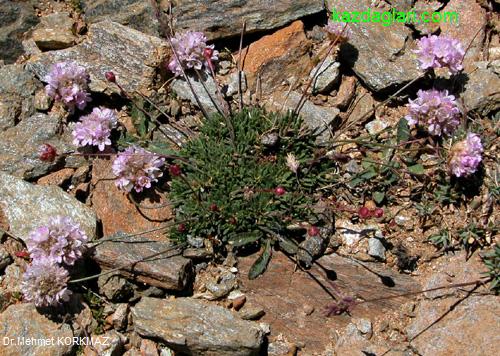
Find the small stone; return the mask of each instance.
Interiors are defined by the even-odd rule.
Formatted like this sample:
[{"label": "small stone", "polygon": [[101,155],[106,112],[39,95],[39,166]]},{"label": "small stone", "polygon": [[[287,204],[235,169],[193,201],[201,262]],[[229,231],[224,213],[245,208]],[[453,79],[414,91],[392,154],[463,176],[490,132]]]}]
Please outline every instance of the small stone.
[{"label": "small stone", "polygon": [[190,259],[195,260],[205,260],[209,259],[213,257],[213,253],[211,253],[208,249],[204,248],[187,248],[183,250],[183,256]]},{"label": "small stone", "polygon": [[388,125],[386,122],[377,119],[373,121],[372,121],[365,125],[365,129],[371,134],[369,135],[375,135],[379,133],[389,126]]},{"label": "small stone", "polygon": [[362,171],[362,167],[354,160],[350,160],[345,166],[346,171],[350,173],[354,174],[358,173]]},{"label": "small stone", "polygon": [[52,99],[47,95],[45,89],[40,89],[35,93],[34,102],[34,106],[36,110],[41,111],[48,111],[52,103]]},{"label": "small stone", "polygon": [[142,339],[140,350],[142,355],[149,356],[158,356],[157,344],[154,341],[146,339]]},{"label": "small stone", "polygon": [[269,133],[265,133],[261,138],[261,143],[265,146],[271,148],[275,147],[278,144],[279,140],[279,134],[276,132],[271,132]]},{"label": "small stone", "polygon": [[21,294],[21,285],[23,278],[22,278],[24,271],[16,264],[13,263],[8,265],[5,269],[4,274],[0,279],[1,285],[0,283],[1,288],[0,291],[3,293],[17,294]]},{"label": "small stone", "polygon": [[243,295],[233,300],[232,305],[233,305],[233,309],[237,311],[241,309],[244,305],[246,301],[246,296]]},{"label": "small stone", "polygon": [[123,347],[127,339],[125,336],[113,330],[112,330],[100,335],[92,335],[93,345],[94,350],[87,346],[85,347],[84,352],[84,356],[117,356],[122,354]]},{"label": "small stone", "polygon": [[306,316],[307,315],[311,315],[314,311],[315,310],[314,306],[307,304],[303,306],[303,310]]},{"label": "small stone", "polygon": [[386,257],[385,255],[386,251],[386,250],[380,239],[376,238],[370,238],[368,241],[369,246],[368,249],[368,254],[373,257],[374,257],[379,260],[384,261],[385,261]]},{"label": "small stone", "polygon": [[174,118],[178,117],[181,112],[181,105],[179,101],[174,99],[170,101],[170,113]]},{"label": "small stone", "polygon": [[310,73],[310,79],[316,74],[314,78],[313,85],[313,92],[326,93],[330,92],[334,85],[338,83],[340,76],[340,70],[339,72],[340,63],[335,61],[334,56],[330,55],[323,63],[319,63]]},{"label": "small stone", "polygon": [[4,272],[3,271],[11,262],[12,264],[12,260],[9,254],[6,250],[3,244],[0,244],[0,272]]},{"label": "small stone", "polygon": [[116,330],[121,330],[126,328],[128,319],[129,305],[126,303],[122,303],[118,304],[114,313],[112,314],[111,319],[113,326]]},{"label": "small stone", "polygon": [[[228,97],[238,94],[238,88],[239,84],[238,79],[238,72],[235,72],[230,76],[229,83],[227,88],[226,95]],[[244,94],[247,90],[247,82],[245,72],[241,71],[241,90]]]},{"label": "small stone", "polygon": [[356,327],[360,333],[364,334],[369,340],[371,337],[373,332],[372,328],[372,324],[370,320],[366,319],[353,319],[352,321],[356,326]]},{"label": "small stone", "polygon": [[356,85],[357,81],[354,76],[343,76],[338,92],[331,102],[332,105],[340,109],[344,109],[348,107],[352,101],[355,95],[356,91]]},{"label": "small stone", "polygon": [[239,290],[234,290],[230,292],[227,298],[229,300],[234,300],[239,298],[243,296],[245,296],[246,295]]},{"label": "small stone", "polygon": [[241,319],[246,320],[257,320],[261,318],[261,317],[265,315],[265,311],[260,307],[250,306],[244,306],[241,310],[237,311]]},{"label": "small stone", "polygon": [[104,295],[108,300],[113,301],[125,301],[131,297],[134,293],[134,286],[125,279],[117,275],[108,274],[98,277],[98,285],[100,294]]},{"label": "small stone", "polygon": [[58,171],[42,177],[37,180],[37,184],[39,185],[46,186],[51,185],[58,186],[62,186],[62,185],[70,180],[75,170],[72,168],[65,168],[63,169]]},{"label": "small stone", "polygon": [[174,354],[173,350],[167,347],[162,347],[160,351],[160,356],[174,356]]},{"label": "small stone", "polygon": [[76,37],[73,33],[73,28],[75,24],[74,20],[70,18],[69,13],[61,12],[47,15],[41,18],[41,22],[36,26],[32,33],[32,38],[41,50],[57,50],[66,48],[74,45],[76,41]]}]

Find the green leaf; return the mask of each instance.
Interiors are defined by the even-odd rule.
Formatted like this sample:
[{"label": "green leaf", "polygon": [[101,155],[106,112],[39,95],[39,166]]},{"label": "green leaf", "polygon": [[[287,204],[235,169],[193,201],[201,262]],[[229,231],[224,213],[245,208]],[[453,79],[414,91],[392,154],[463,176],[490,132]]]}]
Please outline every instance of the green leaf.
[{"label": "green leaf", "polygon": [[398,123],[397,128],[397,139],[398,143],[408,141],[410,137],[410,129],[408,123],[408,122],[405,118],[401,118]]},{"label": "green leaf", "polygon": [[262,237],[262,233],[260,232],[246,232],[244,233],[239,233],[234,235],[229,238],[229,243],[235,247],[239,247],[247,245],[253,243],[257,241]]},{"label": "green leaf", "polygon": [[385,193],[383,192],[375,192],[372,194],[374,201],[378,204],[380,204],[385,198]]},{"label": "green leaf", "polygon": [[281,236],[280,235],[279,241],[279,245],[282,250],[289,254],[296,254],[298,250],[298,247],[296,243],[294,243],[289,239],[285,237]]},{"label": "green leaf", "polygon": [[415,175],[421,175],[425,174],[425,170],[422,164],[418,164],[408,167],[409,172]]},{"label": "green leaf", "polygon": [[263,253],[259,256],[250,269],[248,273],[248,278],[251,280],[256,278],[260,275],[265,271],[270,260],[272,255],[271,242],[270,240],[267,240]]},{"label": "green leaf", "polygon": [[364,179],[364,180],[368,180],[373,178],[377,176],[378,175],[376,171],[372,168],[362,173],[360,177]]}]

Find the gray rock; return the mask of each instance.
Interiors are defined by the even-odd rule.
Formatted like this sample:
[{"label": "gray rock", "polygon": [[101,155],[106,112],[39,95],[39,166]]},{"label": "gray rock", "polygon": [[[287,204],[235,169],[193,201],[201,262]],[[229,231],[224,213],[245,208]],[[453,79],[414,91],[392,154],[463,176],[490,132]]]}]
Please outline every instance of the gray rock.
[{"label": "gray rock", "polygon": [[[210,75],[206,75],[202,73],[201,79],[195,74],[190,73],[189,76],[190,81],[194,91],[198,97],[202,105],[210,115],[217,112],[217,106],[221,109],[223,108],[223,104],[218,98],[217,94],[216,83]],[[171,88],[180,98],[191,101],[194,105],[199,106],[187,82],[183,79],[178,78],[173,81]]]},{"label": "gray rock", "polygon": [[299,244],[299,248],[297,254],[297,259],[301,262],[307,267],[311,267],[313,260],[321,256],[325,251],[329,241],[332,230],[327,228],[320,228],[320,233],[316,236],[311,236],[307,237],[304,241]]},{"label": "gray rock", "polygon": [[269,30],[277,28],[308,15],[316,14],[324,10],[323,0],[286,0],[267,2],[252,0],[243,3],[239,0],[206,0],[201,7],[198,0],[182,0],[173,9],[173,16],[177,20],[176,28],[180,30],[195,30],[205,32],[209,39],[217,39],[241,35],[243,21],[246,21],[246,34],[265,30]]},{"label": "gray rock", "polygon": [[115,329],[120,330],[124,329],[127,325],[129,309],[129,305],[126,303],[122,303],[118,304],[116,309],[114,313],[112,314],[111,319],[112,324]]},{"label": "gray rock", "polygon": [[100,335],[92,335],[92,339],[94,342],[93,347],[95,351],[88,346],[85,349],[84,355],[99,356],[118,356],[123,354],[123,347],[127,339],[124,335],[115,331],[116,330],[112,330]]},{"label": "gray rock", "polygon": [[7,65],[0,68],[0,132],[8,128],[12,127],[18,122],[34,113],[34,104],[33,95],[37,88],[41,88],[41,83],[38,82],[31,73],[23,69],[23,65]]},{"label": "gray rock", "polygon": [[25,32],[30,29],[38,23],[38,19],[35,14],[33,7],[30,3],[24,2],[5,0],[0,0],[0,59],[4,60],[6,64],[14,63],[18,57],[24,53],[21,40]]},{"label": "gray rock", "polygon": [[330,92],[335,84],[338,83],[340,76],[340,70],[339,72],[340,63],[335,61],[335,57],[330,55],[322,64],[320,63],[312,70],[310,74],[310,79],[315,75],[316,71],[318,71],[314,79],[313,84],[313,92],[326,93]]},{"label": "gray rock", "polygon": [[[33,304],[29,303],[22,303],[9,306],[4,312],[0,314],[0,337],[3,341],[1,351],[1,355],[22,355],[61,356],[69,354],[75,345],[72,341],[73,333],[69,325],[65,324],[58,324],[50,320],[38,312]],[[23,340],[34,339],[38,341],[35,345],[26,343],[18,343],[18,339]],[[49,340],[44,345],[42,340]],[[4,342],[8,339],[11,343]],[[60,344],[57,340],[61,340]]]},{"label": "gray rock", "polygon": [[94,258],[103,270],[126,266],[118,272],[127,278],[132,277],[141,282],[154,286],[171,290],[183,290],[186,286],[190,278],[192,271],[191,261],[179,255],[179,252],[175,250],[156,256],[149,261],[137,262],[151,255],[165,251],[172,246],[170,243],[156,241],[138,237],[131,238],[118,234],[114,237],[122,237],[124,242],[104,242],[96,247],[94,253]]},{"label": "gray rock", "polygon": [[192,355],[233,356],[258,355],[264,340],[262,331],[257,324],[239,319],[235,314],[225,308],[190,298],[181,298],[170,300],[163,300],[151,298],[143,298],[132,310],[133,324],[135,329],[141,336],[160,340],[175,351]]},{"label": "gray rock", "polygon": [[142,33],[130,28],[111,21],[104,21],[90,26],[88,35],[86,40],[76,46],[63,50],[46,52],[32,57],[26,66],[40,78],[44,77],[54,63],[61,61],[74,61],[88,70],[91,80],[90,87],[91,91],[108,94],[120,92],[117,88],[106,81],[104,74],[108,71],[113,71],[120,85],[128,92],[140,91],[145,95],[149,95],[156,73],[156,68],[168,58],[170,52],[165,41]]},{"label": "gray rock", "polygon": [[371,338],[373,332],[372,328],[372,324],[370,320],[369,319],[365,319],[361,318],[363,319],[353,319],[352,321],[355,325],[359,332],[366,336],[368,339]]},{"label": "gray rock", "polygon": [[127,301],[130,297],[134,295],[134,285],[129,282],[124,278],[116,274],[107,274],[99,277],[97,281],[99,290],[100,293],[105,296],[108,300],[117,302],[118,301]]},{"label": "gray rock", "polygon": [[[341,48],[341,57],[352,65],[354,71],[363,82],[371,89],[375,91],[383,91],[395,86],[400,86],[414,79],[422,74],[419,70],[416,56],[411,50],[411,30],[402,23],[392,23],[389,31],[379,23],[351,23],[349,25],[353,32],[348,45]],[[346,11],[364,11],[371,7],[371,0],[330,0],[328,4],[339,12]],[[389,10],[387,9],[377,7],[377,11]]]},{"label": "gray rock", "polygon": [[0,272],[4,272],[3,271],[12,261],[12,260],[9,254],[5,248],[4,245],[0,245]]},{"label": "gray rock", "polygon": [[54,50],[67,48],[75,44],[77,38],[73,33],[73,29],[75,22],[69,15],[69,13],[62,12],[50,14],[41,18],[41,22],[36,26],[32,33],[32,38],[41,50]]},{"label": "gray rock", "polygon": [[465,91],[463,94],[464,103],[468,110],[475,111],[481,115],[487,115],[500,109],[500,93],[498,89],[500,86],[500,76],[496,74],[490,69],[478,69],[471,72],[465,86]]},{"label": "gray rock", "polygon": [[[238,72],[236,72],[231,75],[229,82],[226,93],[225,92],[226,96],[230,97],[238,94],[238,88],[239,84],[238,79]],[[241,87],[242,93],[246,92],[247,88],[247,81],[245,73],[242,70],[241,75]]]},{"label": "gray rock", "polygon": [[136,0],[81,0],[82,8],[84,12],[84,18],[89,23],[94,23],[109,19],[110,20],[151,35],[158,35],[159,31],[159,24],[154,12],[154,9],[150,1]]},{"label": "gray rock", "polygon": [[33,229],[46,223],[50,217],[57,215],[68,216],[78,223],[85,232],[90,240],[94,239],[96,234],[96,216],[93,211],[57,186],[37,186],[10,175],[0,172],[0,208],[5,216],[10,227],[10,232],[25,240],[29,234]]},{"label": "gray rock", "polygon": [[371,256],[383,261],[385,261],[386,257],[385,255],[386,251],[386,250],[380,239],[374,238],[370,238],[368,241],[368,254]]},{"label": "gray rock", "polygon": [[35,94],[34,101],[34,105],[37,111],[48,111],[53,101],[46,93],[45,89],[39,89]]},{"label": "gray rock", "polygon": [[375,135],[379,133],[388,127],[388,124],[381,120],[377,119],[370,122],[365,125],[365,129],[367,130],[370,135]]},{"label": "gray rock", "polygon": [[16,264],[9,264],[6,268],[4,274],[1,278],[1,293],[10,294],[21,294],[21,287],[23,272],[22,268]]}]

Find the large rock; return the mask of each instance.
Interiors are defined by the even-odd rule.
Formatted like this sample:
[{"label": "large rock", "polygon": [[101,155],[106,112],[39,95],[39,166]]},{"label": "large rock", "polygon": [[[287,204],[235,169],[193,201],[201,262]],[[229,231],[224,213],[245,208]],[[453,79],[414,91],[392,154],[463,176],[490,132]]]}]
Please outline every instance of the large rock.
[{"label": "large rock", "polygon": [[29,71],[24,70],[23,66],[19,65],[7,65],[0,68],[0,132],[8,128],[13,127],[16,123],[33,114],[35,110],[33,96],[37,88],[41,87],[41,83],[39,83]]},{"label": "large rock", "polygon": [[159,30],[158,21],[155,15],[151,1],[137,0],[82,0],[81,3],[85,20],[89,23],[94,23],[109,19],[113,21],[151,35],[158,35]]},{"label": "large rock", "polygon": [[[189,74],[189,79],[194,91],[199,99],[201,104],[209,114],[217,113],[218,109],[222,111],[224,107],[217,94],[216,84],[212,76],[202,73],[200,77],[194,74]],[[198,103],[195,98],[187,81],[186,81],[181,77],[174,80],[172,84],[171,89],[176,93],[179,98],[186,100],[190,100],[194,105],[198,106]]]},{"label": "large rock", "polygon": [[114,93],[120,91],[114,86],[107,82],[104,75],[108,71],[114,71],[118,81],[126,91],[132,92],[138,90],[145,95],[149,95],[156,73],[156,69],[169,58],[170,51],[166,42],[158,38],[144,34],[138,31],[111,21],[104,21],[90,26],[87,39],[78,45],[64,50],[46,52],[33,57],[27,65],[39,78],[43,78],[50,69],[53,64],[62,61],[74,61],[88,69],[91,78],[90,89],[95,92]]},{"label": "large rock", "polygon": [[142,336],[161,340],[169,347],[177,351],[191,355],[222,356],[235,356],[258,355],[263,342],[263,333],[257,324],[239,319],[235,314],[225,308],[190,298],[180,298],[172,300],[165,300],[150,298],[143,298],[132,310],[134,330]]},{"label": "large rock", "polygon": [[3,60],[7,63],[14,63],[18,57],[24,53],[22,45],[23,34],[39,22],[38,21],[33,8],[28,2],[23,2],[7,0],[0,0],[0,60]]},{"label": "large rock", "polygon": [[90,239],[94,239],[96,232],[96,217],[94,212],[89,208],[65,192],[61,188],[54,186],[36,186],[13,176],[0,172],[0,210],[2,210],[12,233],[25,240],[33,229],[46,223],[50,217],[57,215],[68,216],[78,223]]},{"label": "large rock", "polygon": [[2,341],[0,344],[0,354],[6,356],[40,355],[41,356],[61,356],[69,354],[75,345],[72,339],[74,335],[69,325],[65,324],[58,324],[50,320],[38,312],[33,304],[15,304],[8,307],[4,312],[0,314],[0,338]]},{"label": "large rock", "polygon": [[264,30],[269,30],[277,28],[308,15],[319,13],[324,9],[322,0],[271,0],[267,1],[253,0],[244,1],[236,0],[208,0],[201,3],[197,0],[175,1],[176,5],[173,9],[173,15],[176,20],[176,29],[204,31],[209,39],[216,39],[240,35],[244,21],[246,21],[246,34]]},{"label": "large rock", "polygon": [[41,22],[32,32],[32,38],[40,49],[45,50],[52,50],[63,49],[72,46],[76,41],[76,37],[73,32],[73,28],[75,24],[74,20],[70,18],[68,13],[61,12],[52,14],[42,17]]},{"label": "large rock", "polygon": [[[159,242],[140,237],[128,237],[121,234],[114,235],[118,241],[104,242],[95,247],[94,258],[99,265],[105,270],[124,266],[125,267],[117,272],[128,278],[134,278],[141,282],[154,286],[171,290],[183,290],[187,285],[190,279],[192,270],[190,260],[182,257],[176,249],[166,252],[173,244],[163,242]],[[137,263],[138,261],[162,251],[166,251],[164,253],[149,260]]]},{"label": "large rock", "polygon": [[[412,52],[411,43],[411,30],[402,23],[392,23],[389,29],[379,23],[349,23],[353,33],[347,45],[342,47],[341,56],[345,61],[352,65],[355,73],[369,88],[375,91],[387,90],[404,84],[423,74],[419,71],[416,55]],[[335,9],[339,12],[346,11],[358,11],[362,12],[372,8],[370,0],[328,0],[329,9]],[[389,6],[373,8],[374,11],[389,11]]]},{"label": "large rock", "polygon": [[487,115],[490,113],[494,113],[500,109],[500,93],[498,89],[500,86],[500,76],[491,69],[484,66],[485,62],[477,62],[477,68],[469,73],[465,86],[465,91],[463,94],[464,103],[467,109],[475,111],[482,115]]}]

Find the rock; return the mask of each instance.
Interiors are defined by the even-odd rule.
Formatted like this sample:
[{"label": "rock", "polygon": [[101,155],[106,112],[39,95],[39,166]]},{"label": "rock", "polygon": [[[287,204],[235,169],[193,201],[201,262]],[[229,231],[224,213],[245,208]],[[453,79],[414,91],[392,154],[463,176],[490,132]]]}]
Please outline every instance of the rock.
[{"label": "rock", "polygon": [[127,303],[121,303],[119,304],[118,304],[114,313],[112,314],[111,319],[112,324],[115,329],[120,330],[125,329],[127,325],[128,320],[129,306]]},{"label": "rock", "polygon": [[306,38],[302,21],[295,21],[290,25],[270,35],[265,36],[254,42],[242,51],[243,67],[251,90],[255,92],[257,85],[257,79],[260,78],[260,90],[264,95],[272,93],[277,87],[285,85],[286,89],[303,77],[304,73],[310,71],[312,64],[308,53],[312,45],[310,41]]},{"label": "rock", "polygon": [[371,338],[373,332],[372,328],[372,324],[370,320],[361,318],[362,319],[353,319],[352,321],[355,325],[359,332],[360,332],[364,335],[369,339]]},{"label": "rock", "polygon": [[261,318],[265,315],[265,311],[260,307],[252,306],[248,306],[248,305],[242,309],[238,311],[238,314],[242,320],[258,320]]},{"label": "rock", "polygon": [[[73,332],[68,324],[58,324],[50,320],[38,312],[33,304],[29,303],[22,303],[9,306],[5,311],[0,314],[0,338],[3,340],[0,353],[3,355],[22,355],[61,356],[69,354],[75,345],[73,342]],[[28,343],[34,339],[38,343]],[[47,341],[44,345],[42,340]]]},{"label": "rock", "polygon": [[99,244],[95,249],[93,258],[104,270],[127,266],[119,271],[119,274],[128,278],[134,278],[141,282],[154,286],[171,290],[183,290],[186,286],[191,276],[192,268],[190,260],[178,255],[175,249],[168,253],[165,253],[155,257],[149,261],[137,262],[146,257],[166,250],[172,246],[170,243],[163,242],[159,242],[140,237],[129,237],[118,234],[114,236],[123,240],[123,242],[111,242]]},{"label": "rock", "polygon": [[[210,114],[216,113],[218,107],[221,111],[224,105],[218,97],[216,86],[217,85],[211,76],[201,73],[201,80],[196,74],[189,74],[189,78],[194,91],[198,97],[202,105],[206,110]],[[198,103],[192,93],[188,83],[184,79],[180,78],[172,81],[171,89],[176,93],[179,98],[191,101],[194,105],[198,106]]]},{"label": "rock", "polygon": [[347,221],[341,221],[338,225],[337,231],[342,235],[342,240],[345,245],[349,247],[357,244],[362,238],[371,233],[375,233],[375,237],[384,238],[382,233],[377,225],[355,225]]},{"label": "rock", "polygon": [[37,184],[40,185],[51,185],[62,186],[62,185],[70,180],[75,170],[72,168],[65,168],[60,170],[42,177],[41,178],[37,180]]},{"label": "rock", "polygon": [[28,237],[29,233],[34,229],[46,223],[50,217],[57,215],[67,216],[74,220],[86,233],[89,239],[92,240],[96,238],[96,217],[94,212],[89,208],[56,186],[36,186],[10,175],[0,172],[0,208],[7,219],[11,232],[24,240]]},{"label": "rock", "polygon": [[205,248],[187,248],[183,250],[183,256],[190,259],[197,260],[207,260],[213,257],[213,253],[212,252]]},{"label": "rock", "polygon": [[5,130],[14,126],[20,121],[35,113],[33,95],[37,88],[41,87],[40,83],[36,80],[32,74],[24,69],[22,65],[7,65],[0,68],[0,133]]},{"label": "rock", "polygon": [[[119,190],[116,186],[113,180],[109,180],[110,176],[112,177],[112,161],[103,159],[95,159],[93,163],[91,183],[94,187],[92,194],[91,200],[93,208],[102,223],[103,232],[104,236],[110,236],[120,232],[127,233],[134,233],[154,229],[164,225],[163,221],[169,220],[172,216],[172,211],[169,205],[156,209],[142,209],[135,206],[129,199],[126,194]],[[151,190],[141,195],[140,204],[147,206],[153,206],[164,205],[164,201],[158,202],[158,196]],[[157,231],[147,235],[156,238],[164,238],[164,231]]]},{"label": "rock", "polygon": [[69,17],[69,13],[61,12],[47,15],[41,18],[41,22],[36,26],[32,33],[32,38],[41,50],[54,50],[63,49],[74,45],[76,41],[76,37],[73,33],[73,29],[75,25],[75,21]]},{"label": "rock", "polygon": [[365,129],[367,130],[370,135],[376,135],[388,127],[388,124],[381,120],[377,119],[370,122],[365,125]]},{"label": "rock", "polygon": [[10,264],[5,268],[4,274],[1,278],[1,292],[4,294],[21,294],[21,284],[23,279],[22,277],[24,272],[22,268],[18,265],[14,263],[15,264]]},{"label": "rock", "polygon": [[123,335],[113,330],[112,330],[100,335],[92,335],[93,349],[88,346],[85,347],[84,352],[84,356],[118,356],[123,354],[122,350],[127,338]]},{"label": "rock", "polygon": [[23,48],[21,43],[24,33],[39,23],[32,5],[28,2],[16,2],[8,0],[0,0],[0,59],[4,60],[6,64],[14,63],[18,57],[24,53]]},{"label": "rock", "polygon": [[236,275],[231,272],[229,268],[222,266],[209,266],[204,272],[197,275],[195,281],[194,288],[196,292],[193,297],[202,298],[210,300],[214,300],[222,298],[228,295],[230,292],[238,287],[238,283]]},{"label": "rock", "polygon": [[332,103],[331,101],[332,106],[338,107],[340,109],[344,109],[348,107],[354,97],[356,89],[356,78],[353,76],[343,76],[337,95],[334,97]]},{"label": "rock", "polygon": [[[382,91],[401,86],[423,74],[418,69],[417,58],[410,48],[411,32],[403,23],[391,23],[390,31],[379,23],[349,23],[353,33],[347,45],[341,48],[341,58],[351,65],[359,78],[373,91]],[[371,0],[328,0],[329,7],[339,12],[346,11],[358,11],[362,12],[371,7]],[[389,11],[389,6],[383,8],[377,8],[376,11]]]},{"label": "rock", "polygon": [[373,257],[381,261],[385,261],[386,257],[385,255],[386,251],[386,250],[382,242],[377,238],[370,238],[368,241],[368,246],[369,244],[368,250],[368,254]]},{"label": "rock", "polygon": [[[339,72],[340,63],[335,61],[334,56],[330,55],[325,60],[323,63],[319,63],[311,72],[309,78],[315,78],[312,85],[313,89],[313,92],[325,93],[329,93],[332,89],[335,84],[338,83],[340,76],[340,70]],[[316,70],[318,71],[315,77]]]},{"label": "rock", "polygon": [[141,343],[141,345],[140,350],[142,355],[151,356],[158,356],[157,344],[153,341],[151,340],[143,339]]},{"label": "rock", "polygon": [[324,10],[323,1],[319,0],[283,0],[272,4],[255,0],[247,1],[243,4],[237,0],[208,0],[201,6],[198,0],[183,0],[173,7],[173,15],[176,20],[176,29],[204,31],[209,39],[217,39],[241,35],[243,21],[246,21],[246,34],[278,28],[304,16],[315,14]]},{"label": "rock", "polygon": [[10,263],[12,263],[12,260],[4,245],[2,244],[0,244],[0,272],[4,272],[3,271]]},{"label": "rock", "polygon": [[331,233],[332,233],[331,229],[324,228],[320,228],[320,233],[316,236],[308,236],[304,241],[299,244],[299,248],[296,256],[299,261],[304,264],[307,268],[311,267],[313,261],[322,255],[325,251],[329,241]]},{"label": "rock", "polygon": [[387,2],[393,6],[393,7],[399,11],[403,11],[407,12],[411,10],[412,8],[415,1],[416,0],[387,0]]},{"label": "rock", "polygon": [[41,111],[48,111],[50,108],[51,103],[52,105],[52,98],[49,97],[46,93],[45,89],[40,89],[35,93],[34,104],[36,110]]},{"label": "rock", "polygon": [[[229,83],[227,87],[227,90],[225,94],[228,97],[239,94],[238,93],[238,88],[239,84],[238,79],[238,72],[235,72],[230,76]],[[246,77],[245,72],[241,71],[241,89],[242,93],[246,92],[247,88],[247,81]]]},{"label": "rock", "polygon": [[[328,144],[331,134],[331,127],[337,118],[340,112],[339,109],[332,107],[324,107],[315,105],[311,101],[306,100],[300,112],[300,114],[304,120],[304,124],[311,129],[314,133],[318,135],[316,143],[320,145],[324,145]],[[294,110],[300,100],[301,94],[294,91],[287,97],[283,94],[276,94],[271,101],[271,104],[274,108],[279,109],[283,108],[284,111],[289,110]]]},{"label": "rock", "polygon": [[119,93],[119,89],[107,82],[103,73],[113,71],[120,85],[128,92],[140,91],[144,95],[149,96],[156,74],[156,69],[169,58],[170,51],[167,47],[166,42],[158,38],[147,35],[135,30],[111,21],[104,21],[90,26],[86,40],[76,46],[63,50],[47,52],[33,56],[26,66],[41,79],[45,76],[53,64],[62,61],[74,61],[86,68],[91,78],[90,91],[108,94]]},{"label": "rock", "polygon": [[159,35],[159,24],[154,12],[154,8],[149,1],[135,0],[81,0],[81,4],[84,14],[85,20],[89,23],[94,23],[109,19],[110,20],[151,35]]},{"label": "rock", "polygon": [[[369,355],[381,355],[387,351],[387,345],[375,345],[369,342],[366,336],[362,334],[354,323],[350,323],[345,329],[341,331],[340,335],[337,340],[334,347],[334,355],[348,355],[352,354]],[[403,355],[398,353],[397,355]]]},{"label": "rock", "polygon": [[[419,18],[426,12],[430,14],[439,10],[445,5],[437,0],[425,1],[427,0],[418,0],[415,4],[413,10]],[[423,35],[427,35],[436,33],[439,30],[440,24],[432,21],[427,23],[423,22],[413,23],[410,25],[412,26]]]},{"label": "rock", "polygon": [[98,277],[97,283],[98,283],[99,292],[107,298],[108,300],[116,302],[121,301],[125,302],[129,300],[134,294],[134,285],[126,280],[116,273],[117,274],[109,274]]},{"label": "rock", "polygon": [[498,89],[500,86],[500,77],[491,70],[489,69],[479,69],[479,68],[469,73],[469,78],[465,85],[465,91],[462,96],[467,110],[475,111],[481,115],[487,116],[488,114],[496,112],[500,109],[500,93]]},{"label": "rock", "polygon": [[208,355],[233,356],[258,355],[264,340],[263,334],[258,325],[251,322],[241,320],[225,308],[190,298],[181,298],[170,300],[165,300],[150,298],[143,298],[132,310],[133,324],[136,332],[145,337],[157,339],[164,343],[175,351],[192,355]]}]

